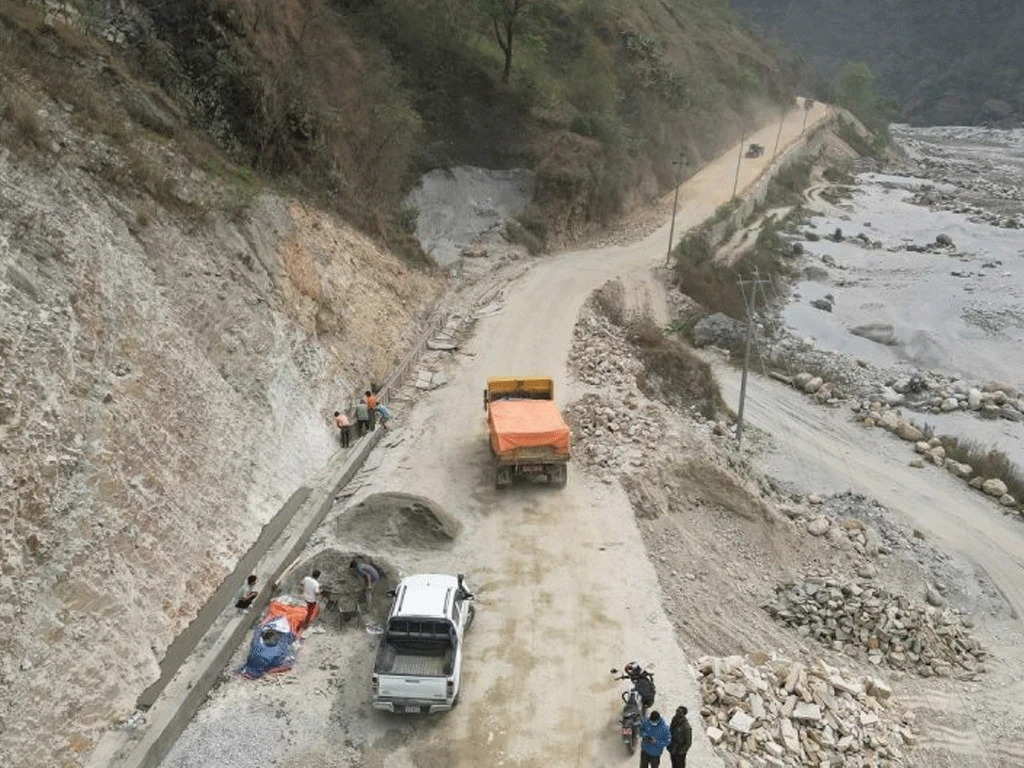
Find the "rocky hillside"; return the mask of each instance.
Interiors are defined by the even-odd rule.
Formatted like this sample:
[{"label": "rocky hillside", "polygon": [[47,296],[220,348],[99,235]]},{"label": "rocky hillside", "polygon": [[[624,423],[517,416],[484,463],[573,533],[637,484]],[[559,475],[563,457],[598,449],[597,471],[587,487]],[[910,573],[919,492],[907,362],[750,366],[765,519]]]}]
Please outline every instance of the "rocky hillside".
[{"label": "rocky hillside", "polygon": [[733,5],[751,25],[779,38],[805,56],[812,65],[831,78],[845,62],[866,61],[878,73],[882,86],[902,103],[904,119],[919,125],[948,124],[1019,124],[1024,117],[1024,54],[1019,43],[1024,35],[1024,6],[1011,0],[914,0],[907,2],[864,0],[733,0]]}]

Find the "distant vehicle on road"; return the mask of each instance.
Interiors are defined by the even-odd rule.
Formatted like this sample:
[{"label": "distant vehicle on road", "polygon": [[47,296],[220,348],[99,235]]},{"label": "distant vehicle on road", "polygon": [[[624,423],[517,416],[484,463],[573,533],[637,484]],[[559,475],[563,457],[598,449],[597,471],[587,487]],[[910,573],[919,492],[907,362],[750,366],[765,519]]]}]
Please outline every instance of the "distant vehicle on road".
[{"label": "distant vehicle on road", "polygon": [[751,143],[748,148],[746,155],[747,158],[756,158],[762,156],[764,153],[764,146],[759,144]]},{"label": "distant vehicle on road", "polygon": [[464,634],[473,620],[473,596],[466,586],[463,575],[424,574],[406,577],[390,594],[394,599],[380,644],[372,676],[373,708],[398,713],[430,713],[450,710],[457,701],[460,689]]},{"label": "distant vehicle on road", "polygon": [[495,483],[498,490],[510,486],[516,477],[543,477],[553,486],[560,488],[566,486],[571,437],[570,430],[554,402],[554,383],[550,378],[540,377],[521,378],[490,378],[484,394],[484,405],[487,415],[490,443],[495,465]]}]

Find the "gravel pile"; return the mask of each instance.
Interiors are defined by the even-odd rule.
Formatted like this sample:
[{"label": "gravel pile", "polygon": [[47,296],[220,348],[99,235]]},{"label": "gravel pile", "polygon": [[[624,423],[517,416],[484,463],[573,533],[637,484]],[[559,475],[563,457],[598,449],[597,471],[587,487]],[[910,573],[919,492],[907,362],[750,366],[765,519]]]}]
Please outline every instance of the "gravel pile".
[{"label": "gravel pile", "polygon": [[566,408],[564,415],[572,430],[574,441],[574,456],[593,466],[619,470],[643,464],[642,456],[660,445],[663,432],[662,420],[656,408],[648,404],[642,408],[636,394],[626,394],[620,400],[591,394],[576,401]]},{"label": "gravel pile", "polygon": [[915,603],[868,583],[849,583],[830,578],[808,577],[802,580],[777,587],[775,600],[763,607],[772,617],[836,651],[863,659],[874,665],[885,665],[920,675],[971,679],[984,670],[982,660],[986,655],[978,642],[972,638],[958,616],[934,606]]},{"label": "gravel pile", "polygon": [[875,678],[857,679],[820,661],[810,664],[752,654],[747,657],[703,658],[696,664],[702,691],[702,714],[708,735],[729,768],[741,766],[902,766],[907,764],[903,751],[917,741],[912,731],[913,714],[900,711],[887,684]]},{"label": "gravel pile", "polygon": [[626,331],[613,323],[607,318],[587,307],[576,325],[568,362],[570,368],[583,383],[608,389],[631,390],[635,387],[637,375],[643,371],[643,364],[636,359],[634,350],[626,338]]}]

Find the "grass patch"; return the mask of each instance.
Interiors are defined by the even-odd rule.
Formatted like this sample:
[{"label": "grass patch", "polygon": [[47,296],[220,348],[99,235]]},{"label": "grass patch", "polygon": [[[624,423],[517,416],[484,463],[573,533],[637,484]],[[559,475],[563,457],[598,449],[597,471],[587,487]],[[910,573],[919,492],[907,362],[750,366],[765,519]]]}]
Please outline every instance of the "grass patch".
[{"label": "grass patch", "polygon": [[770,181],[766,199],[769,206],[797,205],[803,201],[803,193],[810,184],[810,177],[813,164],[813,160],[805,160],[788,164],[775,175]]},{"label": "grass patch", "polygon": [[686,409],[693,407],[705,418],[712,419],[727,410],[717,382],[709,365],[689,347],[660,327],[648,313],[631,316],[626,325],[628,337],[635,347],[638,357],[644,366],[644,371],[637,376],[637,386],[646,396],[658,399],[673,408]]},{"label": "grass patch", "polygon": [[986,479],[995,478],[1001,480],[1006,484],[1009,494],[1017,499],[1019,509],[1024,502],[1024,471],[1012,462],[1006,453],[983,445],[970,439],[958,438],[946,435],[939,438],[945,450],[946,457],[971,466],[976,474]]},{"label": "grass patch", "polygon": [[713,247],[703,233],[693,233],[683,238],[674,251],[674,275],[677,287],[701,305],[708,314],[720,312],[741,321],[745,318],[747,305],[739,280],[751,280],[755,276],[771,281],[771,289],[758,291],[754,304],[755,310],[760,310],[785,293],[787,279],[793,276],[793,267],[786,262],[790,249],[778,234],[783,224],[769,218],[759,232],[756,243],[732,265],[725,265],[715,260]]}]

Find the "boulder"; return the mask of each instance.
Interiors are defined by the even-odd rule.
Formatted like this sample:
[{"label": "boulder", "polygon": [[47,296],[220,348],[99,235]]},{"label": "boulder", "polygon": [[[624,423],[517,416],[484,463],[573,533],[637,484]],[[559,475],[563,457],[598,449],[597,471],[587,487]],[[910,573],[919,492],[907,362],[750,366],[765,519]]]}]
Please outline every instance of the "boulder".
[{"label": "boulder", "polygon": [[979,476],[973,478],[969,481],[969,485],[972,487],[980,490],[985,480]]},{"label": "boulder", "polygon": [[1000,407],[992,403],[987,403],[982,406],[980,412],[981,418],[996,419],[1000,417],[1001,413]]},{"label": "boulder", "polygon": [[1003,405],[1000,410],[1000,414],[1002,418],[1016,423],[1024,420],[1024,415],[1014,407],[1009,405]]},{"label": "boulder", "polygon": [[824,382],[822,378],[815,376],[802,387],[804,391],[809,394],[813,394],[822,388]]},{"label": "boulder", "polygon": [[1000,505],[1010,508],[1011,507],[1015,507],[1017,503],[1016,499],[1011,495],[1007,493],[1002,495],[999,500]]},{"label": "boulder", "polygon": [[902,421],[897,424],[895,432],[899,437],[907,441],[916,443],[921,440],[924,436],[923,432],[908,422]]},{"label": "boulder", "polygon": [[755,719],[741,710],[737,710],[728,723],[728,727],[734,731],[744,734],[750,734],[755,723]]},{"label": "boulder", "polygon": [[825,535],[828,531],[830,527],[830,519],[824,516],[819,516],[808,522],[807,527],[807,531],[812,535],[820,537]]},{"label": "boulder", "polygon": [[826,298],[820,298],[811,301],[810,303],[812,307],[827,312],[832,312],[834,303]]},{"label": "boulder", "polygon": [[883,345],[892,346],[898,344],[894,327],[890,324],[874,323],[854,327],[849,330],[854,335],[862,337]]},{"label": "boulder", "polygon": [[905,402],[905,396],[889,388],[885,388],[882,393],[881,398],[884,403],[889,406],[895,406],[900,405]]},{"label": "boulder", "polygon": [[950,412],[959,409],[959,401],[955,398],[951,397],[943,400],[940,406],[941,412]]},{"label": "boulder", "polygon": [[878,421],[878,426],[879,426],[888,431],[894,431],[899,423],[899,420],[895,413],[891,411],[886,411]]},{"label": "boulder", "polygon": [[798,702],[794,709],[792,717],[794,720],[803,721],[817,722],[821,720],[821,711],[818,704],[803,702]]},{"label": "boulder", "polygon": [[920,454],[926,454],[930,448],[929,443],[922,440],[915,444],[915,451]]},{"label": "boulder", "polygon": [[746,326],[738,321],[722,313],[716,313],[700,319],[694,327],[693,334],[694,346],[703,347],[711,345],[727,349],[736,348],[744,343],[746,335]]},{"label": "boulder", "polygon": [[933,463],[942,464],[945,458],[945,449],[940,445],[929,449],[928,454]]},{"label": "boulder", "polygon": [[1007,494],[1007,486],[1002,480],[995,478],[991,478],[983,481],[981,489],[985,494],[995,497],[1000,497]]},{"label": "boulder", "polygon": [[802,372],[795,375],[793,379],[793,384],[796,388],[803,389],[809,381],[810,382],[814,377],[809,372]]},{"label": "boulder", "polygon": [[935,240],[935,244],[939,246],[944,247],[950,248],[955,246],[954,242],[951,237],[945,234],[939,234]]},{"label": "boulder", "polygon": [[976,388],[971,388],[968,392],[968,405],[971,410],[980,410],[982,403],[982,394],[980,390]]}]

